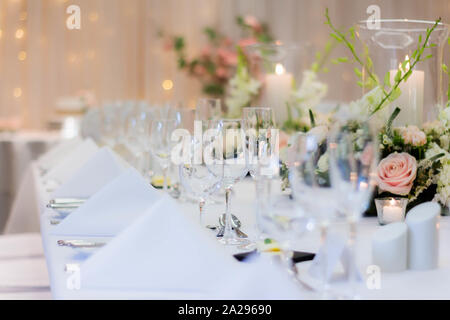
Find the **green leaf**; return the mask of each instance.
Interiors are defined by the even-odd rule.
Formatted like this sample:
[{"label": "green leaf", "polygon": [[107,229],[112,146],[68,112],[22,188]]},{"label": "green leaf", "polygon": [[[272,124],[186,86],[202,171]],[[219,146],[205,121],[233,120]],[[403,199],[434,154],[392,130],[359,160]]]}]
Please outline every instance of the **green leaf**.
[{"label": "green leaf", "polygon": [[339,36],[334,33],[330,33],[330,36],[334,38],[336,41],[341,42],[343,41]]},{"label": "green leaf", "polygon": [[402,76],[402,71],[400,70],[398,70],[394,78],[395,82],[399,82],[401,80]]},{"label": "green leaf", "polygon": [[390,88],[391,87],[390,78],[390,71],[389,71],[387,72],[386,73],[384,79],[384,84],[385,86]]},{"label": "green leaf", "polygon": [[184,38],[182,37],[175,37],[174,42],[174,49],[177,51],[181,51],[185,46]]},{"label": "green leaf", "polygon": [[311,127],[315,127],[316,125],[314,115],[311,109],[309,109],[309,114],[311,125]]},{"label": "green leaf", "polygon": [[392,102],[393,101],[397,99],[401,94],[401,90],[398,86],[397,88],[393,89],[391,95],[390,95],[388,100]]},{"label": "green leaf", "polygon": [[397,117],[401,110],[399,107],[396,107],[394,111],[392,113],[388,120],[386,127],[386,132],[389,137],[392,138],[392,124],[396,117]]},{"label": "green leaf", "polygon": [[346,57],[340,57],[336,59],[338,60],[338,61],[342,63],[348,62],[349,59]]},{"label": "green leaf", "polygon": [[442,64],[442,70],[446,73],[448,73],[448,68],[446,64]]},{"label": "green leaf", "polygon": [[362,72],[361,74],[360,68],[359,70],[356,66],[354,69],[355,74],[360,78],[362,77]]}]

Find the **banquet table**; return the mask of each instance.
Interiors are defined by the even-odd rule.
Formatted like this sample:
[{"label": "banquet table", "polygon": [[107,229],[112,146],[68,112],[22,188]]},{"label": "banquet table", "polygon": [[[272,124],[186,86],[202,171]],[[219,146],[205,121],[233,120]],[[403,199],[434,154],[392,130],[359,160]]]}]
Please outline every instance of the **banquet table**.
[{"label": "banquet table", "polygon": [[[42,183],[36,166],[32,165],[34,179],[40,216],[42,243],[48,274],[48,284],[43,273],[43,261],[42,252],[37,244],[40,238],[37,234],[0,237],[0,249],[10,243],[20,252],[25,251],[34,246],[36,250],[33,257],[24,257],[26,263],[20,264],[22,260],[6,259],[0,258],[0,269],[5,271],[1,286],[11,285],[10,281],[21,278],[24,286],[41,288],[38,292],[19,292],[0,295],[1,298],[23,297],[28,298],[49,298],[49,292],[45,290],[45,286],[50,284],[52,299],[195,299],[201,297],[191,293],[179,292],[157,292],[97,290],[75,290],[68,285],[71,275],[65,270],[68,266],[78,264],[101,248],[80,252],[68,247],[57,246],[57,241],[62,239],[69,240],[61,236],[51,235],[50,230],[54,227],[50,222],[54,216],[54,212],[44,206],[49,201],[49,195]],[[380,288],[371,289],[366,286],[367,268],[371,263],[371,249],[370,245],[372,235],[379,227],[376,218],[363,218],[359,223],[359,237],[357,248],[358,264],[363,280],[358,285],[358,291],[362,299],[450,299],[450,253],[447,249],[445,244],[450,242],[450,217],[442,217],[440,224],[440,256],[438,269],[426,271],[414,271],[410,270],[399,273],[381,273]],[[251,179],[246,179],[235,186],[232,210],[243,222],[243,231],[252,236],[254,221],[254,201],[255,189]],[[318,232],[313,231],[307,233],[294,243],[295,249],[310,252],[317,252],[319,248],[320,237]],[[219,214],[223,212],[224,203],[216,203],[206,206],[206,224],[214,224]],[[179,200],[185,215],[198,222],[198,206],[194,203]],[[311,262],[304,262],[296,264],[301,275],[307,275]],[[338,291],[346,288],[345,282],[339,279],[332,282],[332,287]],[[317,293],[303,289],[305,299],[317,299]],[[337,221],[333,226],[336,230],[345,229],[345,223]],[[100,241],[110,241],[109,237],[97,238],[90,237],[85,239]],[[231,254],[238,252],[234,249],[223,248]],[[281,201],[290,201],[286,196],[280,194]],[[214,238],[214,233],[205,229]],[[15,269],[15,262],[21,267]]]},{"label": "banquet table", "polygon": [[48,131],[21,131],[19,132],[0,132],[0,230],[2,230],[9,214],[15,196],[25,175],[27,169],[31,162],[39,157],[43,153],[56,143],[61,140],[60,134]]}]

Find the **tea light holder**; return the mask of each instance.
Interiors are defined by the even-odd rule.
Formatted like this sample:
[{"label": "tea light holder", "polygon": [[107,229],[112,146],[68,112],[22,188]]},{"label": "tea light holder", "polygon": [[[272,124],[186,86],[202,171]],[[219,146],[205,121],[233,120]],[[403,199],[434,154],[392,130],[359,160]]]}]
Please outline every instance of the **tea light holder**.
[{"label": "tea light holder", "polygon": [[375,199],[376,206],[378,219],[380,225],[384,225],[395,222],[401,222],[405,220],[405,215],[406,209],[408,202],[408,198],[396,198],[390,197],[388,198],[383,198]]}]

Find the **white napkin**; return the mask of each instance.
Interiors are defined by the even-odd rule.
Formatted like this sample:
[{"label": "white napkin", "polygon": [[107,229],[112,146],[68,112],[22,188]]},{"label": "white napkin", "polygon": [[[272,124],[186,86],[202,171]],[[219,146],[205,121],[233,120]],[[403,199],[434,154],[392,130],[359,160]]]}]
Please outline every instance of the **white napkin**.
[{"label": "white napkin", "polygon": [[54,167],[60,161],[69,153],[75,148],[80,145],[84,141],[79,137],[75,137],[75,138],[64,140],[60,142],[38,158],[37,163],[40,169],[47,171]]},{"label": "white napkin", "polygon": [[121,291],[130,290],[187,294],[204,295],[209,297],[222,288],[217,286],[219,280],[227,274],[236,274],[241,264],[229,254],[197,224],[184,215],[177,203],[168,196],[164,196],[142,216],[107,245],[93,255],[81,265],[81,289],[116,289]]},{"label": "white napkin", "polygon": [[64,235],[95,236],[114,236],[127,226],[160,198],[159,192],[143,179],[135,169],[130,168],[101,189],[82,205],[51,230],[51,234]]},{"label": "white napkin", "polygon": [[127,167],[124,165],[124,161],[114,152],[108,147],[103,147],[96,152],[86,163],[73,174],[71,178],[53,193],[50,198],[89,198],[106,185],[125,171]]},{"label": "white napkin", "polygon": [[43,177],[44,183],[47,181],[54,181],[61,185],[67,181],[73,174],[76,171],[98,150],[98,147],[92,139],[89,138],[85,140],[81,144],[77,146],[69,153],[53,168]]}]

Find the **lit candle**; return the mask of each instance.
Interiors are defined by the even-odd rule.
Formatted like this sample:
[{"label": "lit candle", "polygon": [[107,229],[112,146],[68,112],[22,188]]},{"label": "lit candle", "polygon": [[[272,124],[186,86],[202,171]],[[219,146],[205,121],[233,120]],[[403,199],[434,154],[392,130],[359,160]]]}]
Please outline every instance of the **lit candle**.
[{"label": "lit candle", "polygon": [[286,72],[282,64],[277,63],[275,69],[275,73],[265,75],[265,86],[262,98],[262,105],[270,107],[275,111],[275,117],[279,126],[283,125],[288,118],[288,112],[286,103],[288,102],[291,92],[293,80],[292,74]]},{"label": "lit candle", "polygon": [[[392,108],[398,107],[402,110],[395,120],[395,125],[398,126],[415,125],[421,127],[423,120],[424,87],[424,71],[413,70],[406,82],[402,82],[399,86],[401,94],[392,104]],[[391,85],[393,85],[395,76],[398,70],[390,70]],[[406,71],[410,69],[409,61],[405,66]],[[407,55],[404,60],[410,60]]]},{"label": "lit candle", "polygon": [[394,199],[390,199],[392,200],[389,200],[388,205],[383,206],[383,219],[385,224],[402,221],[403,215],[403,210],[402,206]]}]

